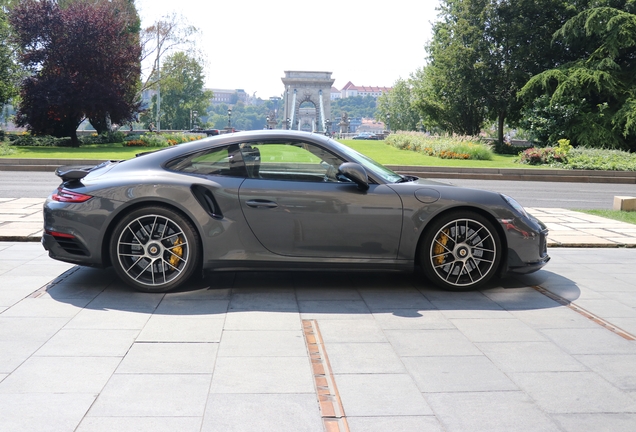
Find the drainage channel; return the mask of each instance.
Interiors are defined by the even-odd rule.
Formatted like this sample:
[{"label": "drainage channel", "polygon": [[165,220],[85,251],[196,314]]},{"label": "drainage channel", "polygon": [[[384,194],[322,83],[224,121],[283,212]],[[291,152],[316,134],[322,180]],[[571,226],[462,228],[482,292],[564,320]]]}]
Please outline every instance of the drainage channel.
[{"label": "drainage channel", "polygon": [[537,291],[551,299],[565,306],[605,328],[627,340],[634,341],[636,340],[636,336],[616,326],[581,307],[562,297],[540,286],[531,286]]},{"label": "drainage channel", "polygon": [[318,324],[316,320],[302,320],[304,337],[310,356],[315,385],[322,419],[326,432],[349,432],[349,428],[335,381]]}]

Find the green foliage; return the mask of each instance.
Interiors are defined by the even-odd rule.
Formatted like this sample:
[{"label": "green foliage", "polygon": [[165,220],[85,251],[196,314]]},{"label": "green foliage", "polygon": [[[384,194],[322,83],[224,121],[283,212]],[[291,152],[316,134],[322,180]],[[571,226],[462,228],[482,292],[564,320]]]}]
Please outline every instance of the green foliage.
[{"label": "green foliage", "polygon": [[492,151],[485,145],[479,142],[479,138],[450,136],[440,137],[432,137],[421,133],[413,132],[399,132],[389,135],[385,140],[386,144],[402,150],[409,150],[444,159],[461,159],[484,160],[491,160],[493,157]]},{"label": "green foliage", "polygon": [[11,141],[10,145],[18,147],[23,146],[30,146],[53,147],[72,147],[72,142],[70,138],[62,138],[54,137],[49,135],[41,136],[34,136],[30,134],[26,134],[24,135],[19,135],[15,139]]},{"label": "green foliage", "polygon": [[[191,125],[191,112],[196,111],[200,114],[204,114],[212,96],[212,92],[204,89],[204,78],[202,61],[184,52],[177,52],[168,56],[161,69],[162,80],[161,85],[161,128],[166,129],[173,129],[188,130],[196,125]],[[153,97],[151,110],[141,118],[147,128],[156,118],[156,97]],[[202,127],[206,126],[199,121],[198,125]]]},{"label": "green foliage", "polygon": [[10,28],[7,17],[7,14],[4,8],[0,8],[0,105],[7,103],[12,98],[18,94],[17,87],[20,71],[14,55],[14,47],[12,47],[10,40]]},{"label": "green foliage", "polygon": [[10,147],[7,142],[4,142],[0,143],[0,156],[9,156],[15,154],[15,149]]},{"label": "green foliage", "polygon": [[440,5],[440,20],[434,24],[433,37],[427,49],[429,55],[428,64],[412,76],[416,104],[426,123],[436,125],[449,132],[472,135],[478,134],[486,119],[497,121],[499,142],[503,142],[503,129],[506,123],[514,126],[521,116],[522,101],[517,98],[517,93],[531,76],[553,66],[555,58],[562,58],[562,45],[551,43],[552,34],[587,1],[535,0],[502,1],[497,0],[441,0]]},{"label": "green foliage", "polygon": [[613,150],[594,148],[585,148],[579,147],[571,150],[568,155],[566,168],[577,169],[603,170],[618,171],[636,171],[636,154],[618,150]]},{"label": "green foliage", "polygon": [[585,102],[584,100],[577,100],[571,99],[568,101],[563,100],[553,104],[550,103],[550,96],[543,94],[528,103],[528,105],[524,108],[522,120],[518,124],[528,132],[531,140],[536,141],[539,145],[546,146],[557,141],[561,138],[569,135],[571,129],[575,123],[581,104]]},{"label": "green foliage", "polygon": [[118,131],[113,131],[100,134],[93,134],[89,136],[85,135],[79,138],[81,144],[101,144],[120,143],[124,141],[126,135],[122,132]]},{"label": "green foliage", "polygon": [[[266,118],[274,109],[274,101],[267,100],[257,105],[244,105],[241,101],[232,106],[232,113],[231,117],[232,123],[232,127],[238,130],[253,130],[264,129],[266,126]],[[208,108],[208,122],[213,128],[220,129],[226,128],[228,124],[228,105],[221,104],[219,105],[213,105]],[[279,114],[278,120],[280,125],[282,119]]]},{"label": "green foliage", "polygon": [[422,126],[419,112],[413,105],[413,101],[411,88],[411,84],[406,80],[398,79],[394,84],[390,92],[382,95],[378,98],[377,105],[376,120],[383,122],[387,122],[391,131],[414,131],[418,129],[418,126]]},{"label": "green foliage", "polygon": [[582,147],[572,148],[567,140],[560,140],[558,147],[532,148],[525,151],[520,155],[519,163],[533,165],[548,165],[555,167],[570,169],[602,170],[617,171],[636,171],[636,154],[618,150],[614,150]]},{"label": "green foliage", "polygon": [[[557,114],[561,107],[567,107],[568,115],[566,121],[553,120],[544,125],[544,137],[552,140],[564,137],[571,139],[574,145],[616,148],[636,151],[636,56],[636,15],[623,10],[607,7],[597,7],[583,11],[568,21],[555,35],[555,41],[574,51],[583,46],[582,54],[574,60],[535,76],[522,88],[520,95],[528,100],[543,94],[549,96],[549,106],[543,108],[544,113],[556,107]],[[633,9],[633,2],[627,1],[623,7]]]},{"label": "green foliage", "polygon": [[331,120],[339,119],[344,111],[346,112],[350,118],[372,118],[376,117],[377,103],[376,99],[371,96],[356,96],[352,97],[331,100]]}]

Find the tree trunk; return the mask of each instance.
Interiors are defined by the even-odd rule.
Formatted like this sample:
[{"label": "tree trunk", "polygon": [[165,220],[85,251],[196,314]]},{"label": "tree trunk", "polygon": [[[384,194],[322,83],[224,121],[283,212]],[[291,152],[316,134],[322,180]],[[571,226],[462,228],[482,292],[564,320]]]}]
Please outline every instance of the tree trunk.
[{"label": "tree trunk", "polygon": [[504,124],[506,115],[506,111],[503,111],[498,113],[498,141],[499,145],[503,145],[504,143]]},{"label": "tree trunk", "polygon": [[70,133],[71,143],[71,147],[76,148],[80,146],[80,142],[79,142],[76,130],[74,130]]}]

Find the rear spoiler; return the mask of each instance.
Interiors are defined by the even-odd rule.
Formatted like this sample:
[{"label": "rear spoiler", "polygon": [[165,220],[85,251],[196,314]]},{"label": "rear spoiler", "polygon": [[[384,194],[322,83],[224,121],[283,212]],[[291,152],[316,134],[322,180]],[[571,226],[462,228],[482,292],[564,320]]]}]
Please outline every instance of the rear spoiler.
[{"label": "rear spoiler", "polygon": [[55,174],[62,179],[63,182],[74,180],[80,180],[85,177],[89,173],[94,170],[119,163],[121,161],[106,161],[97,165],[91,166],[82,165],[74,166],[64,166],[60,167],[55,170]]}]

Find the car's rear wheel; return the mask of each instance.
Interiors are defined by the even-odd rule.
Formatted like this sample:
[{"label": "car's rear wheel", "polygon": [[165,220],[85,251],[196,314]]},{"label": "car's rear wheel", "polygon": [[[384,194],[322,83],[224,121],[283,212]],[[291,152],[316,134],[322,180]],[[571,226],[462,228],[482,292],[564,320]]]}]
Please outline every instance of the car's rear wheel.
[{"label": "car's rear wheel", "polygon": [[165,292],[177,287],[189,279],[197,269],[200,253],[198,233],[191,223],[178,213],[168,208],[160,206],[152,206],[134,210],[123,217],[114,229],[110,246],[110,257],[116,272],[122,280],[138,290],[148,292]]},{"label": "car's rear wheel", "polygon": [[475,289],[483,285],[497,272],[502,254],[501,241],[495,228],[489,220],[478,213],[467,211],[450,213],[433,222],[426,232],[420,247],[420,260],[425,273],[429,280],[440,287],[450,290],[464,290]]}]

